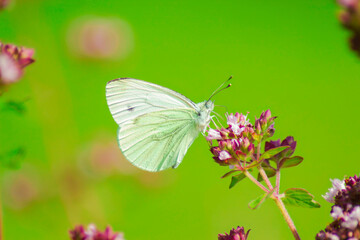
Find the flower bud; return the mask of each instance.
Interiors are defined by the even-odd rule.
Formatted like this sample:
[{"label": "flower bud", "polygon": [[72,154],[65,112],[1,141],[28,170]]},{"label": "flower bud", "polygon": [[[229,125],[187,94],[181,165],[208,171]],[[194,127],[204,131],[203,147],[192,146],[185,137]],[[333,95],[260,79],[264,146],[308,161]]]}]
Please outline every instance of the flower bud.
[{"label": "flower bud", "polygon": [[226,234],[219,234],[218,236],[218,240],[247,240],[250,230],[249,230],[245,233],[244,227],[239,227],[239,225],[236,229],[232,229],[230,232],[230,234],[224,233]]},{"label": "flower bud", "polygon": [[256,133],[259,134],[260,134],[262,130],[260,122],[260,119],[256,119],[255,124]]},{"label": "flower bud", "polygon": [[232,149],[232,143],[230,139],[226,139],[226,140],[219,141],[219,147],[223,150],[228,150]]},{"label": "flower bud", "polygon": [[221,138],[228,138],[230,133],[231,132],[227,129],[222,128],[220,131],[220,134]]},{"label": "flower bud", "polygon": [[247,150],[249,154],[253,154],[255,149],[254,146],[253,142],[252,144],[251,142],[250,144],[247,149]]},{"label": "flower bud", "polygon": [[217,147],[212,147],[210,150],[215,157],[219,157],[219,155],[222,150],[218,147],[216,146]]}]

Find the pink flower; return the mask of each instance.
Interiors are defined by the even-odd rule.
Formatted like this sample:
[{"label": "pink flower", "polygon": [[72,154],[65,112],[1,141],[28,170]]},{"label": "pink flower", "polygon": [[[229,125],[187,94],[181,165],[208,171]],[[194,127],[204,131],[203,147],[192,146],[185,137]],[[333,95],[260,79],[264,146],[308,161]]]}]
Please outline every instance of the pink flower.
[{"label": "pink flower", "polygon": [[219,234],[218,236],[218,240],[247,240],[250,230],[249,230],[245,233],[244,227],[239,227],[239,226],[235,229],[233,228],[230,232],[230,234],[224,233],[226,234]]},{"label": "pink flower", "polygon": [[231,155],[226,151],[221,151],[219,155],[219,159],[222,160],[230,159],[231,157]]},{"label": "pink flower", "polygon": [[354,7],[358,4],[358,0],[337,0],[337,3],[341,6],[345,8],[350,8],[348,9],[354,8],[356,8]]},{"label": "pink flower", "polygon": [[247,120],[245,115],[237,113],[234,116],[231,112],[231,114],[227,116],[227,123],[231,128],[232,132],[236,135],[240,135],[245,128],[245,126],[249,124],[249,123]]},{"label": "pink flower", "polygon": [[16,82],[22,77],[23,73],[23,69],[30,64],[34,62],[33,56],[35,50],[22,47],[20,48],[14,45],[10,44],[4,44],[0,42],[0,85],[8,85]]},{"label": "pink flower", "polygon": [[70,236],[71,240],[124,240],[123,234],[121,233],[114,233],[111,228],[111,227],[108,226],[103,232],[99,231],[94,224],[90,224],[87,229],[87,230],[81,225],[77,226],[72,230],[69,231]]},{"label": "pink flower", "polygon": [[325,200],[331,203],[334,203],[335,201],[335,197],[338,193],[340,191],[343,189],[345,189],[345,182],[338,179],[333,179],[335,180],[330,179],[330,180],[332,183],[333,187],[328,189],[328,192],[324,195],[322,195]]},{"label": "pink flower", "polygon": [[6,85],[17,82],[23,74],[23,72],[20,66],[13,58],[6,54],[0,54],[0,83]]},{"label": "pink flower", "polygon": [[214,140],[218,140],[222,138],[220,134],[220,131],[219,130],[215,130],[210,128],[208,131],[208,134],[206,138],[207,141]]},{"label": "pink flower", "polygon": [[[228,127],[219,129],[209,129],[206,138],[212,146],[210,150],[214,154],[213,159],[222,166],[228,165],[232,165],[246,162],[246,164],[253,161],[253,155],[255,151],[255,143],[273,135],[273,129],[272,127],[275,117],[271,117],[271,112],[268,110],[261,114],[260,118],[256,119],[261,129],[256,133],[253,125],[247,120],[247,116],[240,113],[230,114],[226,115]],[[290,145],[297,144],[290,141],[292,139],[286,139],[285,143]],[[218,146],[214,146],[217,142]]]}]

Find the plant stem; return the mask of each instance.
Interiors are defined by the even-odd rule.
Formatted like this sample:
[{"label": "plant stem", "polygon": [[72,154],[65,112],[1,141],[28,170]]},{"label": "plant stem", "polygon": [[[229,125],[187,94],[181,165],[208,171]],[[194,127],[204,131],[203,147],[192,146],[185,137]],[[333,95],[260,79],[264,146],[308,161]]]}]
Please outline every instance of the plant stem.
[{"label": "plant stem", "polygon": [[285,207],[285,206],[281,199],[277,196],[276,196],[273,198],[279,208],[287,223],[289,227],[292,232],[295,239],[297,240],[301,240],[299,235],[294,224],[294,223],[291,218]]},{"label": "plant stem", "polygon": [[268,193],[269,191],[269,190],[265,188],[267,187],[265,187],[251,175],[248,171],[245,171],[243,172],[246,176],[247,177],[259,187],[264,191]]},{"label": "plant stem", "polygon": [[[270,191],[273,189],[272,185],[267,176],[264,170],[261,166],[261,164],[257,167],[259,171],[259,172],[261,175],[266,184]],[[257,154],[256,161],[259,162],[260,160],[261,143],[261,139],[258,143],[257,148]]]},{"label": "plant stem", "polygon": [[273,188],[273,187],[268,177],[267,177],[266,173],[262,167],[261,166],[260,164],[257,168],[258,168],[259,172],[260,173],[262,177],[269,189],[270,190],[274,189]]},{"label": "plant stem", "polygon": [[[275,185],[276,190],[273,194],[272,197],[276,203],[289,227],[292,232],[295,239],[297,240],[301,240],[299,235],[293,222],[289,214],[286,209],[284,204],[279,196],[280,180],[280,172],[281,171],[277,170],[276,175],[276,187]],[[274,189],[266,173],[260,164],[257,168],[258,168],[260,174],[267,185],[269,189],[269,191],[268,192],[273,190]],[[260,159],[261,141],[259,141],[257,148],[257,161],[261,160]]]},{"label": "plant stem", "polygon": [[276,174],[276,194],[279,195],[280,187],[280,169],[277,169]]}]

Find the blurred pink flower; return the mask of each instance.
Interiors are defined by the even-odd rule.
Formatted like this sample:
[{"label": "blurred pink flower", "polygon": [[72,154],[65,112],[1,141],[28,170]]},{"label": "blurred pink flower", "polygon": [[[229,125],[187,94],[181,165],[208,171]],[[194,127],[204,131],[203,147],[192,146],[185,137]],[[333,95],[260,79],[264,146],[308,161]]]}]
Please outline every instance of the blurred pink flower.
[{"label": "blurred pink flower", "polygon": [[7,85],[18,81],[22,75],[23,73],[21,67],[17,64],[15,60],[8,55],[6,54],[0,54],[0,83],[4,85]]},{"label": "blurred pink flower", "polygon": [[75,227],[74,229],[69,231],[70,236],[71,240],[124,240],[123,233],[115,233],[113,232],[111,227],[109,226],[102,232],[98,230],[94,224],[90,224],[86,230],[85,230],[84,226],[80,225]]},{"label": "blurred pink flower", "polygon": [[93,177],[102,177],[109,176],[117,174],[125,175],[129,175],[133,174],[139,171],[129,163],[124,157],[118,147],[117,143],[109,137],[101,136],[96,138],[94,142],[90,144],[82,150],[79,159],[79,165],[81,170],[87,175]]},{"label": "blurred pink flower", "polygon": [[0,85],[6,85],[14,83],[18,81],[22,77],[24,68],[35,61],[32,57],[33,57],[35,50],[22,47],[20,48],[14,45],[10,44],[4,44],[0,42]]},{"label": "blurred pink flower", "polygon": [[9,4],[10,0],[0,0],[0,10],[4,9],[8,4]]},{"label": "blurred pink flower", "polygon": [[130,26],[122,20],[115,18],[93,18],[87,17],[74,22],[69,31],[68,42],[69,47],[74,53],[83,57],[95,59],[122,59],[126,57],[133,48],[133,35]]},{"label": "blurred pink flower", "polygon": [[[130,177],[127,179],[133,179],[146,188],[156,189],[168,187],[175,181],[177,174],[169,172],[154,173],[140,170],[125,159],[114,138],[106,135],[101,135],[96,137],[93,141],[81,150],[78,160],[79,169],[88,177],[101,179],[102,178],[118,176],[125,177]],[[69,174],[70,176],[75,174]]]},{"label": "blurred pink flower", "polygon": [[4,192],[4,204],[14,209],[20,210],[26,207],[37,200],[40,196],[40,187],[38,179],[36,178],[36,174],[30,171],[24,170],[16,172],[12,172],[9,174],[5,175],[4,180],[3,186]]},{"label": "blurred pink flower", "polygon": [[359,57],[360,55],[360,0],[337,0],[337,2],[340,6],[342,8],[339,12],[338,16],[340,21],[344,28],[345,28],[350,31],[349,44],[351,49],[357,53]]}]

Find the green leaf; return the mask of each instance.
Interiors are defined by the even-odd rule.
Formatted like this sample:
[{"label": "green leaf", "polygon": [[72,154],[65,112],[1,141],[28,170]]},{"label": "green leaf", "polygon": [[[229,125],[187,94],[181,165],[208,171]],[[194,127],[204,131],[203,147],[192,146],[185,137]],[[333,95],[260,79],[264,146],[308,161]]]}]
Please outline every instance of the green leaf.
[{"label": "green leaf", "polygon": [[1,155],[0,158],[0,163],[3,167],[11,169],[19,169],[23,160],[25,156],[25,152],[24,148],[20,147]]},{"label": "green leaf", "polygon": [[272,157],[286,149],[290,147],[291,146],[280,146],[282,147],[273,148],[267,151],[262,154],[260,160],[268,159]]},{"label": "green leaf", "polygon": [[[270,178],[276,175],[276,170],[274,168],[270,167],[263,167],[264,170],[267,176]],[[258,173],[258,175],[257,180],[259,181],[263,181],[263,179],[260,173]]]},{"label": "green leaf", "polygon": [[268,193],[265,193],[257,198],[250,202],[249,201],[248,207],[254,210],[255,209],[261,206],[262,203],[271,196],[276,189],[274,188],[273,190]]},{"label": "green leaf", "polygon": [[229,186],[229,190],[230,189],[235,186],[235,185],[246,177],[244,173],[241,173],[232,177],[231,182]]},{"label": "green leaf", "polygon": [[303,157],[297,156],[295,156],[291,158],[283,158],[280,162],[279,164],[279,168],[286,168],[293,167],[298,165],[303,161]]},{"label": "green leaf", "polygon": [[234,170],[230,171],[223,175],[221,178],[225,178],[236,172],[238,172],[238,170]]},{"label": "green leaf", "polygon": [[248,207],[252,209],[255,209],[260,206],[263,202],[267,195],[267,193],[264,193],[264,194],[255,199],[250,202],[249,201]]},{"label": "green leaf", "polygon": [[282,199],[284,203],[284,204],[301,207],[314,208],[320,208],[320,204],[314,200],[314,196],[307,191],[307,190],[299,188],[290,188],[285,191],[284,194],[285,195]]},{"label": "green leaf", "polygon": [[26,110],[25,104],[24,100],[23,102],[10,101],[6,101],[8,102],[4,102],[2,108],[3,111],[8,111],[15,112],[19,114],[24,114]]}]

